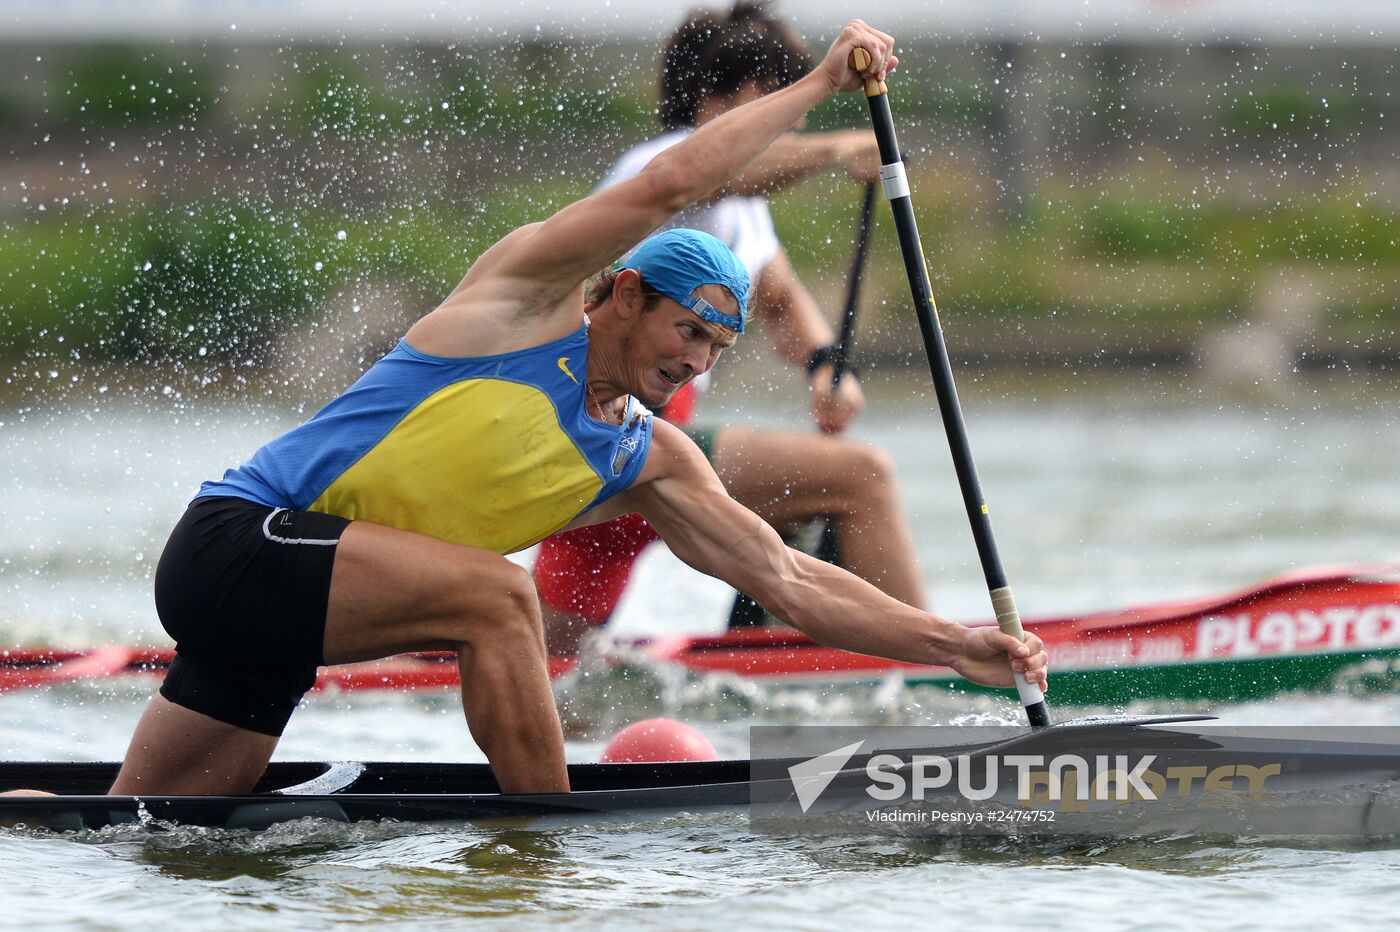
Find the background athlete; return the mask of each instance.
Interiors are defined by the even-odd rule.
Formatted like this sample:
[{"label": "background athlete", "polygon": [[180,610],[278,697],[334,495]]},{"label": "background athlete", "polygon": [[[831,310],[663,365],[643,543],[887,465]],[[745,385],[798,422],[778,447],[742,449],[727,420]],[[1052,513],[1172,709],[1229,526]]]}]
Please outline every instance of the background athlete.
[{"label": "background athlete", "polygon": [[905,606],[849,573],[786,548],[772,529],[730,497],[691,440],[641,407],[666,403],[678,387],[709,368],[743,328],[749,282],[734,255],[706,234],[673,230],[647,241],[623,270],[585,297],[583,284],[683,207],[721,186],[813,106],[837,92],[862,86],[846,60],[857,46],[871,53],[870,78],[895,66],[892,38],[856,20],[844,29],[818,68],[791,86],[711,122],[635,176],[508,235],[478,258],[456,289],[338,399],[200,492],[173,533],[156,572],[156,600],[162,623],[177,640],[177,659],[137,727],[112,793],[137,795],[243,793],[254,787],[318,664],[363,661],[416,649],[456,650],[468,725],[507,794],[567,791],[563,736],[552,697],[538,601],[527,573],[503,557],[564,527],[640,511],[682,559],[756,597],[787,622],[833,646],[914,662],[947,664],[982,683],[1010,685],[1013,666],[1043,685],[1045,656],[1034,635],[1023,644],[993,629],[970,629]]},{"label": "background athlete", "polygon": [[[669,219],[667,226],[701,229],[724,241],[742,261],[754,285],[753,308],[779,355],[807,374],[813,417],[823,434],[727,427],[686,429],[709,458],[730,495],[777,528],[786,529],[820,516],[834,519],[843,566],[898,600],[926,608],[926,594],[892,464],[882,450],[832,436],[846,429],[865,404],[858,381],[848,373],[834,390],[830,353],[835,334],[817,304],[796,275],[777,236],[764,194],[820,170],[841,165],[858,182],[878,180],[879,156],[873,133],[863,130],[785,134],[719,191]],[[636,176],[656,157],[726,112],[794,82],[813,68],[810,50],[787,24],[769,14],[763,4],[741,1],[728,11],[696,9],[671,36],[663,49],[658,113],[666,133],[638,145],[621,156],[601,184],[608,187]],[[559,534],[543,542],[535,566],[548,644],[554,654],[574,653],[582,636],[606,622],[617,606],[638,556],[658,535],[639,515],[630,515],[608,523]],[[689,425],[700,381],[687,384],[659,414],[674,424]]]}]

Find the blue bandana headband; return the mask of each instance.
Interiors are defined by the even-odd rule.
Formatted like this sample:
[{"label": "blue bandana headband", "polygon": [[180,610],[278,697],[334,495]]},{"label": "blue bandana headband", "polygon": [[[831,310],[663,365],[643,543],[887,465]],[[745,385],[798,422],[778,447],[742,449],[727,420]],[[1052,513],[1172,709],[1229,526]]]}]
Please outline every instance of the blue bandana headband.
[{"label": "blue bandana headband", "polygon": [[[620,265],[620,269],[636,270],[648,285],[690,310],[705,321],[742,333],[746,324],[749,280],[746,270],[729,248],[712,235],[692,229],[674,228],[655,235],[642,242]],[[704,284],[716,284],[726,288],[734,297],[740,309],[737,315],[723,312],[692,292]]]},{"label": "blue bandana headband", "polygon": [[744,331],[746,320],[745,315],[733,315],[725,313],[717,309],[701,296],[692,296],[689,301],[679,301],[682,305],[687,307],[703,320],[726,327],[739,333]]}]

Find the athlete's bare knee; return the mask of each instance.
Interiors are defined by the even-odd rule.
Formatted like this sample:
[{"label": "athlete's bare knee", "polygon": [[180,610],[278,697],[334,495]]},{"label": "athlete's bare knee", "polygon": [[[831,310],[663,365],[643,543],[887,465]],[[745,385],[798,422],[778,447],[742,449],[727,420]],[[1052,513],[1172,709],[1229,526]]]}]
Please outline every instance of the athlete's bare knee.
[{"label": "athlete's bare knee", "polygon": [[533,579],[529,570],[502,558],[483,578],[479,566],[473,575],[471,584],[463,594],[467,601],[457,620],[461,624],[459,640],[465,643],[488,639],[495,640],[507,635],[522,634],[537,638],[542,636],[541,610]]},{"label": "athlete's bare knee", "polygon": [[832,441],[832,447],[826,461],[829,472],[827,487],[832,494],[855,503],[868,500],[870,496],[894,488],[896,473],[893,461],[885,451],[862,443],[838,439]]},{"label": "athlete's bare knee", "polygon": [[536,629],[541,627],[541,610],[537,591],[532,575],[529,570],[508,561],[509,569],[502,573],[502,581],[500,595],[505,604],[505,612],[511,619],[521,621]]},{"label": "athlete's bare knee", "polygon": [[863,480],[884,484],[893,483],[895,476],[895,468],[892,458],[883,449],[859,443],[852,443],[849,455],[853,472]]}]

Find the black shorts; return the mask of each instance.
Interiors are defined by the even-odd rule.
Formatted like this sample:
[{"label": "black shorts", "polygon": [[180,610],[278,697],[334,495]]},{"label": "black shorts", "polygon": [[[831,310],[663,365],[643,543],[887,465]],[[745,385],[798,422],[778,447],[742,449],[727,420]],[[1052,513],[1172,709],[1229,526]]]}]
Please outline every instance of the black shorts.
[{"label": "black shorts", "polygon": [[274,508],[235,498],[196,498],[174,529],[159,562],[155,577],[155,601],[161,624],[176,642],[176,655],[159,692],[169,701],[232,725],[279,737],[303,694],[315,683],[316,668],[323,663],[323,642],[332,569],[339,539],[350,520],[336,516]]}]

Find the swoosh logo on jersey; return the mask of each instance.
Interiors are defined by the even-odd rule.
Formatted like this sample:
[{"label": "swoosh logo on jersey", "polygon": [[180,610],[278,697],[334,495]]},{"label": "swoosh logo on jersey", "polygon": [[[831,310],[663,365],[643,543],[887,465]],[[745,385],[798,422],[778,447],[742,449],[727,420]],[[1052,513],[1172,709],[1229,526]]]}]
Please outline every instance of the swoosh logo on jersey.
[{"label": "swoosh logo on jersey", "polygon": [[557,363],[560,369],[573,381],[578,385],[578,381],[567,365],[570,357],[560,357]]}]

